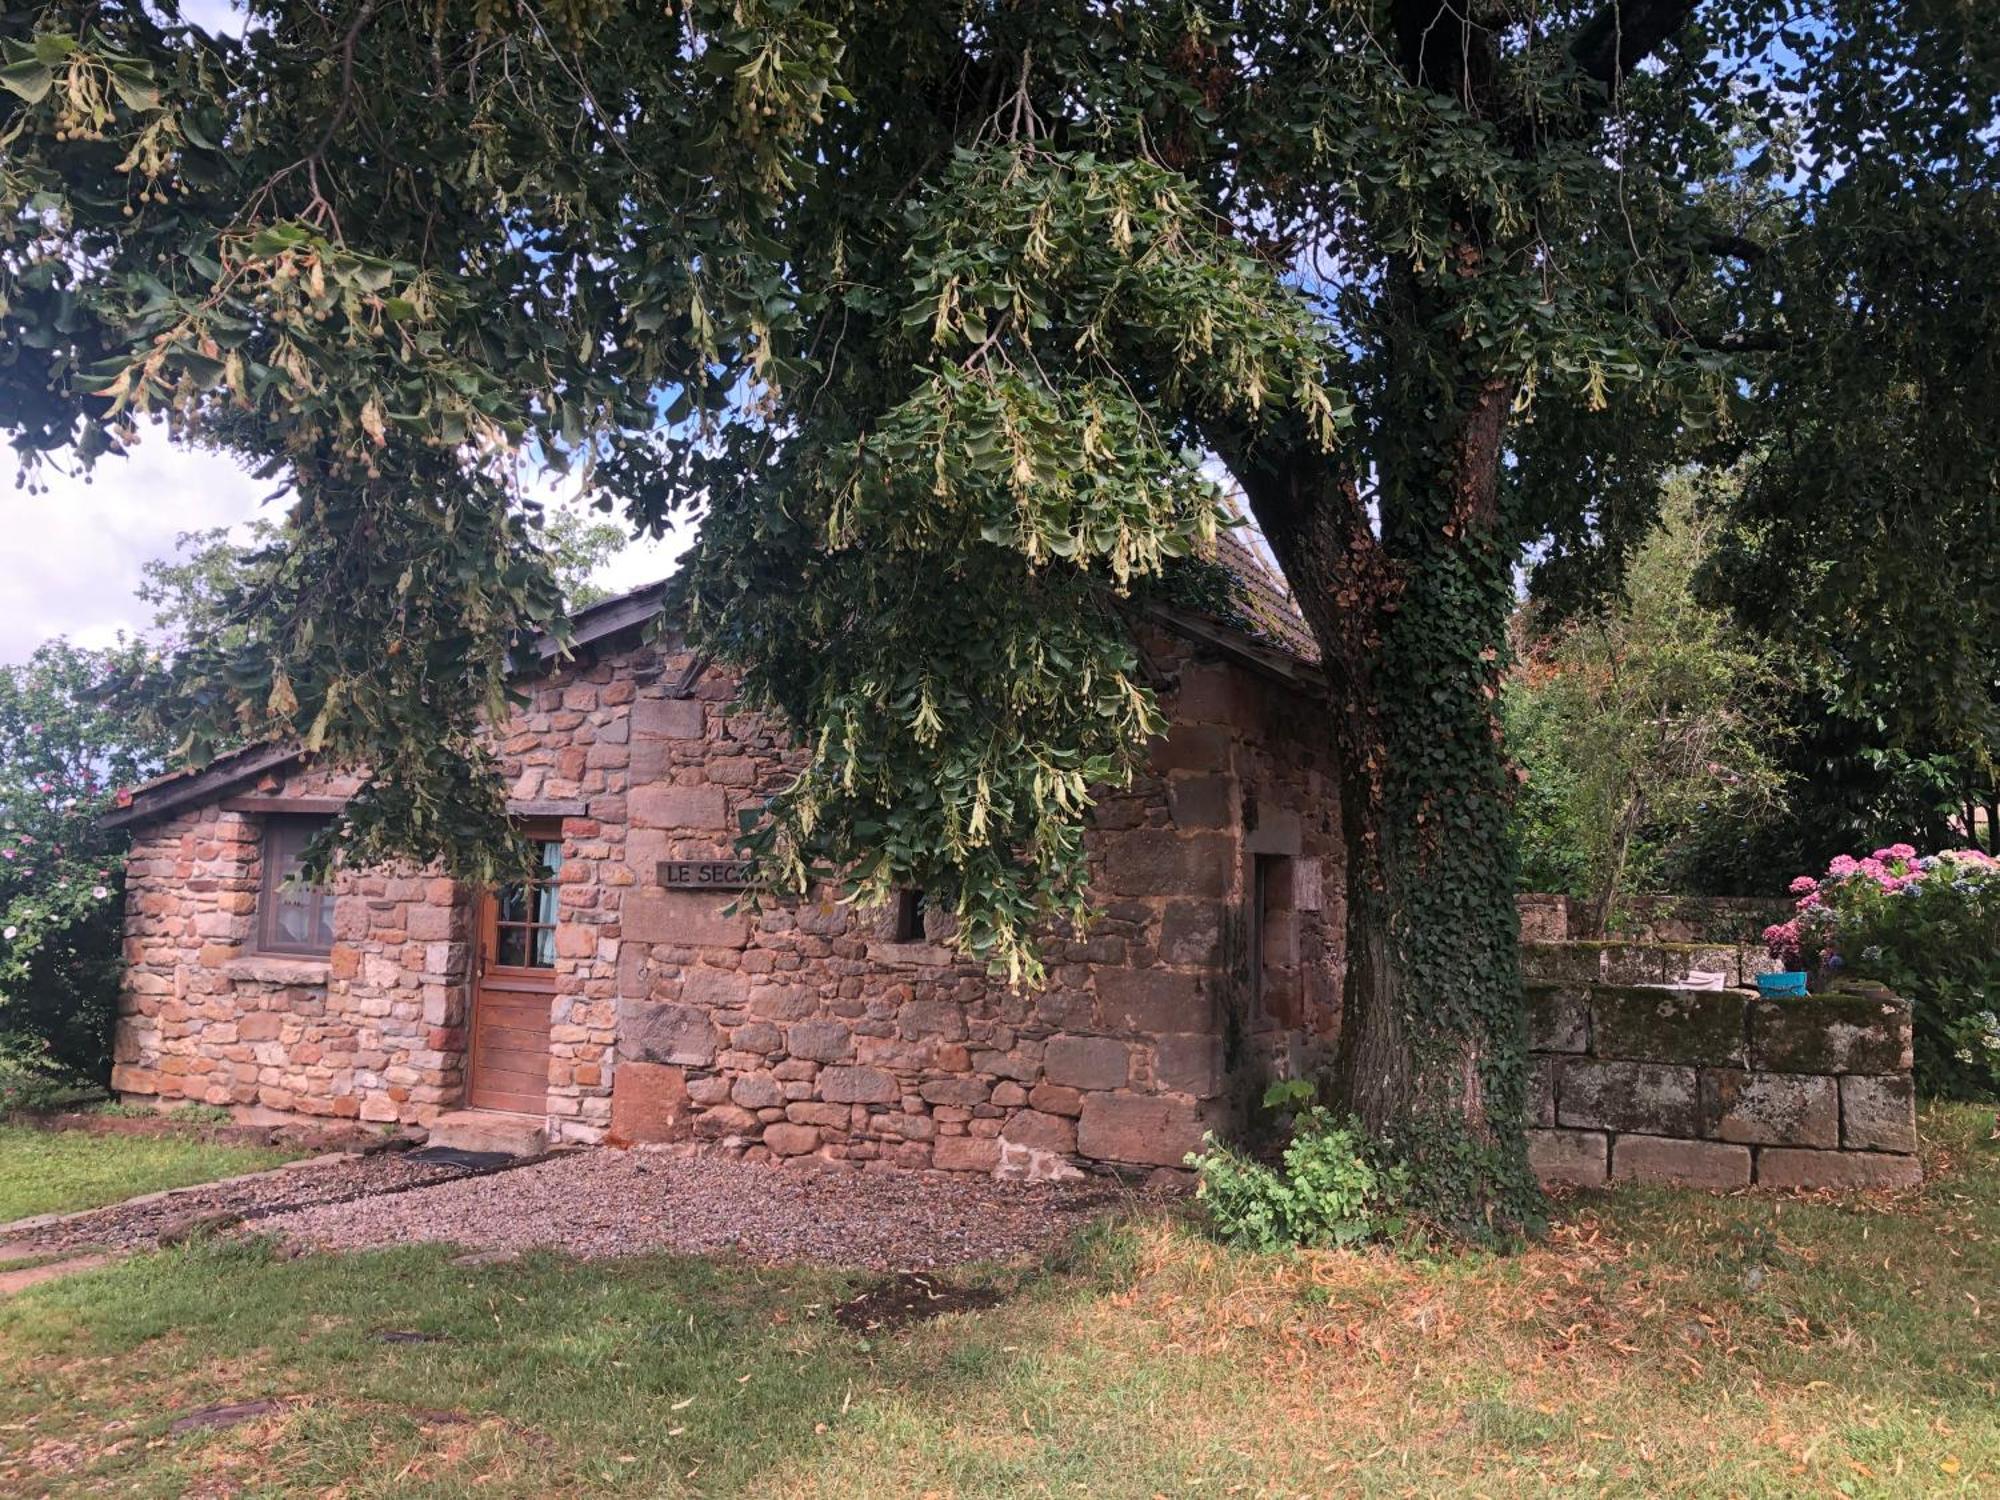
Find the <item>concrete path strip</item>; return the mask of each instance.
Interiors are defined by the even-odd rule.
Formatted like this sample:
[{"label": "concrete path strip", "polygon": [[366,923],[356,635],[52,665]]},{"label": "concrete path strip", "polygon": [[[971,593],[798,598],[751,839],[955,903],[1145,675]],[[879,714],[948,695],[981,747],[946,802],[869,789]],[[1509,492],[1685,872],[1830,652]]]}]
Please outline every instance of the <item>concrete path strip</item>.
[{"label": "concrete path strip", "polygon": [[12,1269],[0,1263],[0,1297],[9,1296],[57,1278],[107,1265],[124,1257],[103,1253],[93,1253],[50,1260]]},{"label": "concrete path strip", "polygon": [[338,1165],[355,1159],[351,1153],[331,1153],[287,1162],[274,1168],[145,1194],[88,1209],[39,1215],[0,1224],[0,1241],[20,1238],[109,1211],[171,1201],[177,1198],[290,1174],[303,1170]]}]

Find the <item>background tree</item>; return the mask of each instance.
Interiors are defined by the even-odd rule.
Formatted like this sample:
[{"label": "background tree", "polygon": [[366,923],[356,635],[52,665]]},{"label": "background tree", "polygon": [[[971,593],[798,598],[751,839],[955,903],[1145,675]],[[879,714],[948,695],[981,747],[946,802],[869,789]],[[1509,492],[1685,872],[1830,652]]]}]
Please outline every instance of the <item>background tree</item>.
[{"label": "background tree", "polygon": [[568,609],[579,610],[611,596],[609,590],[591,581],[594,574],[622,550],[631,537],[627,527],[596,514],[587,515],[567,507],[546,511],[539,539],[550,573]]},{"label": "background tree", "polygon": [[[290,551],[290,539],[279,524],[258,517],[240,528],[220,527],[177,534],[174,555],[143,563],[136,597],[155,608],[151,629],[143,633],[157,651],[169,657],[220,632],[239,646],[264,616],[263,597]],[[591,582],[591,576],[625,546],[630,533],[620,524],[562,507],[544,512],[537,538],[549,572],[569,609],[580,609],[607,597],[607,591]]]},{"label": "background tree", "polygon": [[[1602,574],[1645,527],[1660,466],[1700,445],[1757,382],[1738,359],[1808,341],[1852,315],[1839,281],[1841,238],[1870,233],[1882,255],[1913,254],[1957,203],[1925,186],[1939,158],[1968,163],[1954,190],[1987,192],[1996,65],[1988,26],[1957,0],[1319,0],[1119,6],[695,0],[672,9],[575,0],[547,7],[260,0],[241,40],[208,37],[138,4],[43,0],[5,13],[0,355],[17,449],[111,452],[149,409],[293,486],[291,555],[255,644],[193,655],[229,732],[286,733],[373,772],[351,815],[356,856],[402,851],[490,871],[505,809],[476,725],[501,699],[505,641],[557,622],[560,601],[512,489],[519,454],[572,470],[655,534],[677,506],[707,506],[689,593],[692,627],[815,752],[806,777],[771,806],[756,847],[781,884],[835,871],[864,893],[912,879],[958,909],[962,943],[1029,978],[1045,924],[1083,914],[1087,788],[1128,775],[1158,719],[1117,618],[1128,587],[1201,543],[1215,520],[1207,453],[1238,480],[1322,647],[1342,790],[1350,923],[1339,1095],[1410,1159],[1426,1206],[1453,1223],[1510,1226],[1536,1211],[1520,1135],[1526,1080],[1497,700],[1514,566],[1530,541]],[[1819,249],[1777,256],[1755,238],[1769,193],[1706,190],[1739,177],[1782,188]],[[1817,155],[1810,171],[1755,153],[1795,134]],[[1865,149],[1870,196],[1840,198]]]},{"label": "background tree", "polygon": [[1562,624],[1549,635],[1530,640],[1506,686],[1504,712],[1509,744],[1526,779],[1516,810],[1528,872],[1588,901],[1592,931],[1610,932],[1623,895],[1659,888],[1706,830],[1756,828],[1782,811],[1784,776],[1773,755],[1788,735],[1778,712],[1786,682],[1774,649],[1736,626],[1726,610],[1697,599],[1694,585],[1721,528],[1732,479],[1683,473],[1669,480],[1659,522],[1627,567],[1623,597],[1610,610]]},{"label": "background tree", "polygon": [[145,736],[132,717],[107,706],[101,695],[107,680],[129,671],[142,646],[96,652],[57,639],[40,646],[26,664],[0,667],[0,1068],[52,1080],[102,1082],[108,1075],[109,1047],[122,951],[124,834],[98,829],[97,819],[111,807],[116,792],[157,768],[162,747]]}]

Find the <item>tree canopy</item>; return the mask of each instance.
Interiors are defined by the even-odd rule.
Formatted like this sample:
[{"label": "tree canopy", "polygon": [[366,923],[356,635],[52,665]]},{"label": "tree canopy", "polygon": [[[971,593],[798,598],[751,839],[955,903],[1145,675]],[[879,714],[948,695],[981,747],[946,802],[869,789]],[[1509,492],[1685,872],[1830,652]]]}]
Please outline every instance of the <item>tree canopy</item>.
[{"label": "tree canopy", "polygon": [[[1087,788],[1129,774],[1158,718],[1119,618],[1127,594],[1213,532],[1218,459],[1246,497],[1322,647],[1348,854],[1349,934],[1340,1100],[1409,1151],[1441,1214],[1504,1225],[1533,1213],[1519,1135],[1526,1084],[1496,699],[1515,569],[1529,549],[1592,588],[1649,523],[1662,465],[1742,437],[1748,411],[1775,403],[1871,452],[1884,423],[1930,466],[1879,539],[1907,553],[1938,517],[1992,507],[1991,299],[1953,276],[1990,258],[1997,51],[1992,23],[1958,0],[1183,0],[1153,5],[697,0],[662,6],[254,0],[239,39],[183,25],[173,5],[39,0],[0,19],[0,370],[16,450],[96,460],[129,444],[147,411],[292,488],[293,561],[252,645],[202,647],[189,667],[231,732],[289,734],[372,773],[353,814],[356,853],[412,852],[476,871],[500,836],[502,803],[477,723],[501,705],[506,642],[560,623],[560,599],[523,523],[523,466],[568,470],[641,532],[691,508],[704,518],[686,595],[690,627],[813,752],[755,835],[775,877],[919,882],[957,910],[964,944],[1032,978],[1037,931],[1084,913]],[[1844,508],[1870,471],[1819,448],[1773,501],[1773,540]],[[1985,588],[1930,613],[1906,605],[1884,563],[1884,650],[1934,630],[1968,640]],[[1905,301],[1924,326],[1888,336]]]}]

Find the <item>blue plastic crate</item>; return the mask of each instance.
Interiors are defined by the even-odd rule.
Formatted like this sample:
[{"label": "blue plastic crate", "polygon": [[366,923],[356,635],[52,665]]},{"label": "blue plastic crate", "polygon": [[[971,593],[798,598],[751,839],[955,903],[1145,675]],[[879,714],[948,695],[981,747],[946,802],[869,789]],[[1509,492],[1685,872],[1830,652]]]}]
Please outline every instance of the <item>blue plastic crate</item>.
[{"label": "blue plastic crate", "polygon": [[1776,972],[1756,975],[1757,988],[1762,995],[1777,997],[1801,997],[1806,995],[1808,975],[1803,971]]}]

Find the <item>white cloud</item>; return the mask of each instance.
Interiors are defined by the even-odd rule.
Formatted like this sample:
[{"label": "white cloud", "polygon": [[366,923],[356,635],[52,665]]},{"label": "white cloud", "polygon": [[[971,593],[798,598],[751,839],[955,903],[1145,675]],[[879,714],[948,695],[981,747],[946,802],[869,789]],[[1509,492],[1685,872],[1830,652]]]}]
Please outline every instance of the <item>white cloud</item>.
[{"label": "white cloud", "polygon": [[[668,578],[698,532],[698,522],[681,515],[676,518],[665,536],[659,539],[643,538],[628,541],[622,549],[593,572],[590,581],[614,595]],[[580,497],[581,486],[575,477],[530,469],[523,465],[521,486],[525,496],[551,510],[566,510],[624,526],[623,514],[593,512]]]},{"label": "white cloud", "polygon": [[246,523],[259,513],[259,502],[273,487],[255,480],[226,457],[172,446],[157,428],[126,458],[102,458],[91,475],[61,475],[48,466],[40,474],[48,492],[0,491],[0,583],[7,607],[0,614],[0,661],[19,662],[46,638],[61,634],[89,647],[108,645],[121,630],[130,633],[150,625],[150,608],[135,597],[144,562],[172,554],[178,533]]},{"label": "white cloud", "polygon": [[692,542],[696,527],[683,521],[660,540],[643,539],[630,543],[593,573],[592,581],[615,594],[664,579],[672,573],[678,560]]},{"label": "white cloud", "polygon": [[[260,505],[276,484],[257,481],[224,456],[172,446],[162,429],[153,429],[127,459],[104,458],[88,478],[42,470],[47,493],[0,490],[0,642],[0,662],[22,662],[42,641],[59,634],[94,648],[151,627],[151,608],[135,596],[145,562],[172,555],[179,533],[243,525],[258,517],[281,519],[286,500]],[[599,569],[592,580],[615,594],[668,576],[694,536],[694,524],[682,521],[664,539],[634,541]],[[560,485],[531,485],[546,502],[562,504]]]},{"label": "white cloud", "polygon": [[247,16],[241,7],[232,0],[182,0],[180,12],[183,19],[210,32],[238,36],[242,35],[247,23]]}]

